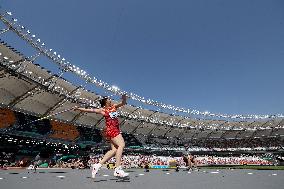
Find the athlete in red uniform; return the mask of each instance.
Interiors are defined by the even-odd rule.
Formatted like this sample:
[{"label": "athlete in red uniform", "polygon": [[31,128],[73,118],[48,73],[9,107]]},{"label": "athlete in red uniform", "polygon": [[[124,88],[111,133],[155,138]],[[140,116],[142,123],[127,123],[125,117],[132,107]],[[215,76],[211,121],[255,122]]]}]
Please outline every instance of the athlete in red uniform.
[{"label": "athlete in red uniform", "polygon": [[104,137],[111,142],[111,150],[106,153],[101,161],[97,164],[93,164],[92,167],[92,178],[95,178],[95,176],[97,172],[101,167],[101,166],[114,156],[116,157],[116,167],[114,172],[114,176],[123,177],[125,177],[129,175],[129,173],[125,173],[122,169],[121,164],[121,159],[123,150],[125,146],[125,143],[120,131],[118,117],[117,109],[125,105],[127,99],[126,95],[123,95],[122,98],[122,102],[121,102],[117,104],[113,104],[111,100],[108,98],[104,98],[100,100],[101,108],[97,109],[93,109],[77,108],[74,110],[79,110],[85,112],[102,114],[104,116],[106,125],[104,129]]}]

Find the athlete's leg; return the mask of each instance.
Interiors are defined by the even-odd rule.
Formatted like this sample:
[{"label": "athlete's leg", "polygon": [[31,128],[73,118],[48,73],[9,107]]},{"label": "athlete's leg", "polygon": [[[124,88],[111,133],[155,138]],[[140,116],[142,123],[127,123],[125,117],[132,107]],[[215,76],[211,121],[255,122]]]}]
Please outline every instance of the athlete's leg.
[{"label": "athlete's leg", "polygon": [[104,163],[106,162],[112,157],[116,154],[117,149],[115,145],[111,143],[111,150],[110,150],[105,154],[103,158],[98,164],[94,164],[91,166],[92,172],[92,178],[95,178],[96,175],[99,170]]},{"label": "athlete's leg", "polygon": [[115,155],[116,157],[116,167],[122,166],[121,165],[121,161],[123,150],[125,146],[125,143],[123,138],[121,134],[119,134],[119,135],[111,139],[112,142],[115,146],[116,144],[117,150]]},{"label": "athlete's leg", "polygon": [[122,169],[121,165],[121,161],[123,150],[125,146],[125,143],[123,138],[121,134],[119,134],[119,135],[111,139],[113,143],[117,146],[116,157],[116,167],[114,172],[114,176],[122,177],[126,177],[130,174],[129,173],[125,173]]},{"label": "athlete's leg", "polygon": [[117,150],[118,146],[116,145],[111,141],[111,150],[110,150],[105,154],[103,158],[99,163],[102,165],[110,159],[116,154],[118,149]]}]

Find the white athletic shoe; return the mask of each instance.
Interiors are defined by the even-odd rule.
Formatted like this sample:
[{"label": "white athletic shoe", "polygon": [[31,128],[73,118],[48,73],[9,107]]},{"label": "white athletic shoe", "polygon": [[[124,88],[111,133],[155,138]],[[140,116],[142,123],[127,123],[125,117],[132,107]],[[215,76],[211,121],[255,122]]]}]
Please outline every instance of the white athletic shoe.
[{"label": "white athletic shoe", "polygon": [[115,168],[114,172],[114,176],[117,177],[125,177],[129,176],[129,173],[127,173],[123,171],[121,166],[116,168]]},{"label": "white athletic shoe", "polygon": [[93,164],[91,165],[92,173],[92,178],[95,178],[97,172],[98,172],[102,165],[98,163],[99,164]]}]

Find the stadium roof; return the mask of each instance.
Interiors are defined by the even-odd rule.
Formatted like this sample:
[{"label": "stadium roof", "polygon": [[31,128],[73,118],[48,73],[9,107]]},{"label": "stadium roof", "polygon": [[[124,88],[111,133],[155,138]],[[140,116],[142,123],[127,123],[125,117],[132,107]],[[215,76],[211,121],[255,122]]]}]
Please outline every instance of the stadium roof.
[{"label": "stadium roof", "polygon": [[[94,92],[88,91],[80,86],[76,86],[57,75],[53,74],[39,65],[34,63],[23,55],[5,43],[1,41],[0,48],[0,107],[8,108],[17,111],[41,117],[51,115],[50,119],[58,120],[80,126],[95,127],[102,129],[105,125],[101,115],[93,113],[84,113],[72,110],[57,114],[55,113],[70,109],[80,103],[93,102],[93,106],[102,97]],[[130,105],[126,105],[120,109],[120,121],[122,131],[140,136],[144,136],[151,135],[159,137],[171,138],[194,139],[210,138],[214,139],[219,138],[239,138],[272,136],[284,135],[284,119],[257,120],[253,121],[235,121],[198,119],[168,114],[156,111],[144,109]]]}]

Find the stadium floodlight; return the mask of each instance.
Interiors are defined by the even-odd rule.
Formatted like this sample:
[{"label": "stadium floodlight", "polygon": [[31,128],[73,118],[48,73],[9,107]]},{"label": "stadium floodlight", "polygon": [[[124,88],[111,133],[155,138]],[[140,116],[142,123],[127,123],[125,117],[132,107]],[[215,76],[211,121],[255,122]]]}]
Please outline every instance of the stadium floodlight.
[{"label": "stadium floodlight", "polygon": [[12,12],[6,12],[6,14],[9,14],[7,15],[12,16]]},{"label": "stadium floodlight", "polygon": [[38,40],[36,41],[40,43],[42,41],[40,39],[36,39]]},{"label": "stadium floodlight", "polygon": [[120,89],[116,86],[114,85],[111,87],[114,92],[118,92]]},{"label": "stadium floodlight", "polygon": [[27,30],[27,33],[30,34],[31,33],[30,30]]},{"label": "stadium floodlight", "polygon": [[15,18],[14,17],[13,21],[16,22],[19,20]]},{"label": "stadium floodlight", "polygon": [[40,44],[43,46],[45,46],[45,43]]},{"label": "stadium floodlight", "polygon": [[1,34],[2,34],[10,30],[10,28],[6,28],[8,29],[1,29],[0,35]]}]

